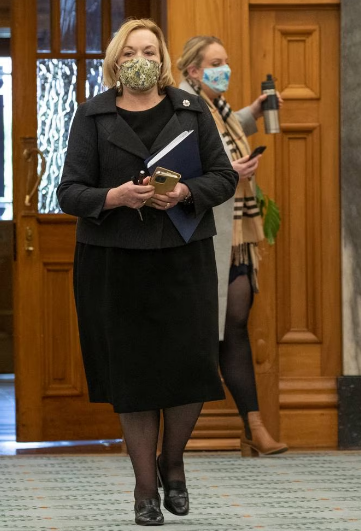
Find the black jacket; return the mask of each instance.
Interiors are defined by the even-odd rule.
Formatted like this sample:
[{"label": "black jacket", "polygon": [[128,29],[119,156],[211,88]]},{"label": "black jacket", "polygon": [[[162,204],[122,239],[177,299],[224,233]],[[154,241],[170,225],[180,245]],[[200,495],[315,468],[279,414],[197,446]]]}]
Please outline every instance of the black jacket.
[{"label": "black jacket", "polygon": [[107,193],[110,189],[128,181],[141,170],[145,169],[144,160],[158,151],[183,131],[194,129],[197,134],[203,170],[203,176],[187,180],[187,185],[192,192],[196,214],[206,211],[190,241],[196,241],[212,236],[216,233],[212,207],[224,202],[234,194],[239,177],[232,167],[224,150],[212,116],[203,100],[174,87],[167,87],[166,91],[174,107],[174,114],[157,138],[149,151],[130,127],[116,111],[116,89],[111,89],[79,105],[72,124],[62,179],[57,191],[59,203],[64,212],[78,217],[77,241],[94,245],[139,249],[156,249],[183,245],[184,241],[177,231],[166,213],[146,206],[142,208],[143,222],[136,209],[123,206],[103,212],[103,207]]}]

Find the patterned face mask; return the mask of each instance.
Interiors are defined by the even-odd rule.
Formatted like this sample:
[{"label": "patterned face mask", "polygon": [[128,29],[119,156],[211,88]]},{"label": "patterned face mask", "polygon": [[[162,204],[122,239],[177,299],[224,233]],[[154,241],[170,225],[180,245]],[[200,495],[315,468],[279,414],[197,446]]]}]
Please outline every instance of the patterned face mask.
[{"label": "patterned face mask", "polygon": [[119,80],[116,85],[118,89],[123,85],[134,90],[147,91],[156,85],[160,76],[161,64],[155,61],[146,59],[142,57],[138,57],[122,63],[119,68]]},{"label": "patterned face mask", "polygon": [[227,91],[229,85],[229,81],[231,73],[230,67],[226,64],[218,67],[208,68],[204,69],[203,77],[202,82],[206,85],[213,90],[220,93]]}]

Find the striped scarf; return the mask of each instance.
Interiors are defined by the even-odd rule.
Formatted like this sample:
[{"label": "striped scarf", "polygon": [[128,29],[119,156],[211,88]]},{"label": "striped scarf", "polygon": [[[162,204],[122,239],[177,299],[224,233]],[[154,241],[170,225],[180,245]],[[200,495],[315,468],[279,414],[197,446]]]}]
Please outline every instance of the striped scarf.
[{"label": "striped scarf", "polygon": [[[250,179],[243,179],[239,181],[235,195],[233,222],[231,264],[238,265],[243,264],[252,265],[252,283],[254,291],[258,293],[258,276],[259,264],[258,243],[264,239],[262,220],[255,195],[255,180],[254,176]],[[251,152],[247,139],[239,122],[226,100],[221,96],[212,102],[198,85],[187,79],[191,86],[206,102],[212,114],[219,132],[230,151],[233,162]]]}]

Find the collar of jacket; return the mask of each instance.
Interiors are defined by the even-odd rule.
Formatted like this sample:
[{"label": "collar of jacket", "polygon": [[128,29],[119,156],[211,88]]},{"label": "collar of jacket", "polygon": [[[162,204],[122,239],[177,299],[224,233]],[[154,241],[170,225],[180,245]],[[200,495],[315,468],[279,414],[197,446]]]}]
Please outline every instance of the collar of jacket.
[{"label": "collar of jacket", "polygon": [[194,123],[192,119],[193,112],[203,112],[198,96],[193,96],[180,89],[170,86],[166,88],[166,92],[172,103],[175,111],[187,111],[175,113],[158,136],[149,151],[139,137],[127,123],[118,113],[116,107],[116,89],[110,89],[103,93],[96,96],[84,104],[88,107],[85,112],[86,116],[99,115],[104,116],[103,127],[109,131],[108,141],[125,150],[145,160],[161,149],[175,138],[181,133],[194,127]]},{"label": "collar of jacket", "polygon": [[[112,88],[102,93],[97,95],[87,102],[87,107],[86,116],[113,113],[117,113],[116,104],[116,88]],[[175,110],[187,110],[199,112],[204,112],[199,102],[199,97],[196,95],[191,95],[182,90],[172,86],[166,86],[165,90]]]}]

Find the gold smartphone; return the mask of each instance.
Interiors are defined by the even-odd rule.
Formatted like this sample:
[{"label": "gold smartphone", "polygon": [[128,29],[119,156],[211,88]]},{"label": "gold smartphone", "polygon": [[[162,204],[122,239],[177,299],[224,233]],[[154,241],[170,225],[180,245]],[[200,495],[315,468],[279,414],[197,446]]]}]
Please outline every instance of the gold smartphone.
[{"label": "gold smartphone", "polygon": [[[181,177],[181,174],[158,166],[154,171],[152,175],[149,183],[155,187],[155,194],[159,194],[163,195],[174,190],[175,187]],[[146,201],[145,205],[151,206],[151,198]]]}]

